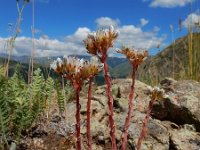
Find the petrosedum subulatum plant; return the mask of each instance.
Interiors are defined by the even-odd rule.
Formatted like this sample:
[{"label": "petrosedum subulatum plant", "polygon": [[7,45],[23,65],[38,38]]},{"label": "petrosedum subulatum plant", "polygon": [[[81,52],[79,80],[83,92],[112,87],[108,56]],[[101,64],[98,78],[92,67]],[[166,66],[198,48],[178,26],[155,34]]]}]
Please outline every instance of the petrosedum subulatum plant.
[{"label": "petrosedum subulatum plant", "polygon": [[143,122],[143,125],[142,130],[139,137],[137,144],[137,150],[140,150],[142,142],[142,141],[144,138],[147,132],[147,124],[149,120],[151,112],[153,108],[153,105],[156,100],[164,100],[162,99],[169,97],[165,94],[164,90],[159,88],[160,87],[155,87],[153,88],[149,87],[148,92],[149,92],[150,100],[147,112]]},{"label": "petrosedum subulatum plant", "polygon": [[81,145],[80,126],[80,101],[79,96],[83,83],[85,80],[89,80],[88,100],[87,105],[87,131],[88,145],[88,149],[92,149],[91,145],[90,126],[90,117],[91,97],[91,89],[93,77],[99,73],[101,71],[102,67],[99,63],[98,60],[93,57],[92,57],[91,61],[87,61],[82,59],[80,59],[73,57],[68,57],[64,56],[63,60],[62,60],[59,58],[52,63],[51,66],[52,69],[66,79],[71,81],[73,87],[75,91],[76,103],[76,131],[77,145],[77,149],[80,150],[81,150]]},{"label": "petrosedum subulatum plant", "polygon": [[[90,115],[91,93],[91,85],[92,79],[100,70],[94,62],[87,63],[89,62],[81,59],[77,59],[72,57],[66,57],[62,61],[59,57],[51,66],[56,72],[67,79],[71,80],[73,86],[76,92],[76,106],[77,108],[76,113],[76,117],[77,125],[76,123],[77,141],[77,149],[79,150],[81,149],[80,132],[80,109],[79,94],[83,81],[89,79],[88,99],[87,112],[87,129],[88,145],[88,149],[91,150],[90,129]],[[112,28],[105,30],[100,30],[96,32],[89,34],[84,41],[84,43],[88,53],[97,57],[103,65],[107,87],[108,104],[109,112],[110,135],[112,146],[112,150],[117,150],[115,135],[115,126],[113,116],[113,99],[111,91],[111,79],[109,75],[108,68],[108,64],[107,66],[106,60],[108,56],[107,52],[109,48],[113,47],[113,44],[119,33]],[[122,150],[126,149],[128,130],[130,123],[131,116],[133,109],[134,87],[135,86],[136,72],[138,67],[145,59],[148,55],[148,51],[138,51],[132,48],[122,47],[122,49],[117,51],[117,52],[125,55],[130,62],[132,66],[132,81],[131,88],[129,96],[129,109],[127,113],[123,135],[122,146]],[[162,98],[163,91],[157,88],[150,90],[150,96],[151,100],[149,105],[149,109],[145,118],[144,121],[141,134],[138,140],[137,148],[139,149],[146,132],[146,126],[150,116],[151,110],[152,110],[154,101],[158,99]]]},{"label": "petrosedum subulatum plant", "polygon": [[[109,117],[110,129],[111,129],[110,133],[112,145],[112,149],[115,150],[117,149],[116,145],[115,132],[115,128],[113,116],[113,100],[111,92],[111,82],[110,77],[108,71],[108,67],[106,61],[106,60],[108,56],[107,52],[109,48],[113,47],[114,40],[118,37],[118,32],[113,29],[113,27],[112,27],[108,30],[100,30],[94,33],[88,35],[88,37],[84,41],[85,47],[86,45],[87,52],[98,57],[100,61],[104,64],[104,68],[105,78],[107,85],[108,107],[109,105]],[[130,62],[133,68],[131,91],[129,97],[129,109],[128,114],[126,118],[124,131],[124,135],[122,145],[122,149],[125,150],[126,145],[127,141],[128,127],[129,127],[132,110],[133,105],[134,89],[136,71],[138,67],[144,60],[147,57],[148,53],[147,51],[137,51],[133,49],[122,47],[122,50],[118,50],[117,52],[124,54]]]},{"label": "petrosedum subulatum plant", "polygon": [[19,67],[17,67],[15,74],[9,79],[5,78],[2,69],[0,69],[0,125],[0,141],[3,141],[2,145],[6,144],[7,149],[9,146],[7,141],[13,141],[18,142],[21,137],[22,131],[26,131],[38,117],[44,111],[51,96],[53,88],[53,81],[50,77],[45,81],[40,69],[38,69],[34,72],[33,81],[31,85],[27,85],[20,75]]},{"label": "petrosedum subulatum plant", "polygon": [[122,150],[125,150],[126,148],[127,140],[128,130],[130,123],[131,115],[133,110],[133,106],[134,90],[136,76],[136,72],[138,67],[144,60],[148,55],[148,51],[138,51],[130,48],[124,47],[123,46],[121,50],[117,50],[118,53],[121,53],[125,55],[130,62],[132,66],[132,79],[131,90],[129,96],[129,107],[127,115],[125,122],[125,125],[123,135],[122,146]]},{"label": "petrosedum subulatum plant", "polygon": [[103,30],[99,30],[96,32],[89,34],[85,40],[84,39],[84,43],[88,53],[92,55],[97,56],[104,66],[105,79],[107,86],[107,90],[108,101],[109,115],[110,133],[111,141],[112,145],[112,149],[116,150],[117,149],[116,145],[115,130],[115,126],[113,116],[113,101],[111,85],[111,80],[108,69],[108,64],[107,66],[106,60],[108,56],[108,49],[112,47],[113,47],[114,42],[116,39],[118,35],[118,32],[113,29],[115,28],[111,27],[110,28],[110,29]]}]

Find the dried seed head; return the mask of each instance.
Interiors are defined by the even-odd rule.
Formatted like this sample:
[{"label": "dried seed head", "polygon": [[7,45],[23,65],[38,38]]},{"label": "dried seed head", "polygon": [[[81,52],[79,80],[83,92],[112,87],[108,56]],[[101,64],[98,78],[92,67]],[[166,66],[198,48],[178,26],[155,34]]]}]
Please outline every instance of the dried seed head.
[{"label": "dried seed head", "polygon": [[96,32],[89,34],[85,40],[84,41],[85,46],[87,50],[87,52],[93,55],[100,56],[98,57],[105,56],[107,54],[107,50],[111,47],[113,47],[114,40],[117,38],[118,34],[118,32],[113,29],[115,28],[111,27],[109,28],[111,29],[99,30]]},{"label": "dried seed head", "polygon": [[148,55],[148,51],[147,50],[143,51],[140,50],[140,51],[125,47],[122,47],[122,50],[117,50],[118,53],[120,53],[124,54],[127,58],[128,60],[129,58],[130,62],[138,66],[139,65],[145,60]]},{"label": "dried seed head", "polygon": [[151,99],[160,100],[164,99],[162,98],[166,98],[169,96],[167,95],[166,95],[164,90],[159,88],[160,87],[155,87],[151,88],[153,87],[148,87],[149,93]]},{"label": "dried seed head", "polygon": [[52,69],[59,74],[63,74],[64,69],[63,65],[63,61],[59,58],[58,57],[56,61],[55,59],[51,65],[50,63],[50,68]]},{"label": "dried seed head", "polygon": [[94,56],[93,58],[92,56],[90,61],[86,61],[82,69],[82,76],[86,79],[93,76],[97,75],[98,73],[102,71],[103,68],[101,64],[98,60],[98,58]]},{"label": "dried seed head", "polygon": [[64,56],[64,65],[66,73],[66,75],[71,76],[75,76],[73,77],[78,76],[80,75],[80,71],[83,66],[84,61],[83,59],[79,59],[74,57],[70,57]]},{"label": "dried seed head", "polygon": [[64,59],[62,60],[59,58],[56,60],[50,65],[53,70],[58,73],[63,75],[67,78],[68,78],[79,81],[81,80],[85,80],[92,76],[94,76],[98,74],[102,69],[102,67],[98,61],[98,58],[93,58],[92,56],[91,61],[86,61],[82,59],[79,59],[74,57],[70,57],[64,56]]}]

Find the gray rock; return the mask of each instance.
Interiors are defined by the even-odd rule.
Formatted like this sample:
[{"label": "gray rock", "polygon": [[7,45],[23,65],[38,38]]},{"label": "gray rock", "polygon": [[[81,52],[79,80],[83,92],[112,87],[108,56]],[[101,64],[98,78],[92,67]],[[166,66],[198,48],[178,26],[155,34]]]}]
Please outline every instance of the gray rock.
[{"label": "gray rock", "polygon": [[[147,133],[145,138],[142,143],[141,150],[155,149],[168,150],[169,148],[169,134],[167,128],[162,125],[161,121],[153,119],[150,119],[150,120],[147,126]],[[131,119],[131,124],[130,122],[128,137],[130,142],[129,145],[131,144],[132,147],[136,147],[135,146],[140,135],[140,134],[142,127],[143,124],[142,124],[146,114],[136,111],[134,111],[134,112]],[[125,117],[126,119],[126,113],[120,113],[119,115],[115,116],[115,121],[117,129],[119,129],[122,133],[124,129]]]},{"label": "gray rock", "polygon": [[200,137],[199,133],[197,133],[193,131],[183,128],[182,128],[178,130],[173,130],[169,133],[171,134],[170,137],[170,142],[171,148],[175,149],[176,150],[199,150],[200,148]]},{"label": "gray rock", "polygon": [[113,106],[114,108],[119,110],[119,112],[123,112],[128,111],[128,99],[122,98],[114,98]]},{"label": "gray rock", "polygon": [[[93,114],[98,112],[102,109],[102,105],[97,101],[94,101],[92,98],[91,103],[91,111],[90,109],[92,115]],[[86,114],[87,112],[87,101],[89,100],[85,99],[81,99],[81,114]]]},{"label": "gray rock", "polygon": [[[154,102],[154,108],[147,126],[147,133],[142,143],[141,150],[181,150],[192,149],[197,150],[200,146],[200,134],[195,130],[200,131],[200,110],[199,106],[200,96],[200,84],[193,81],[177,81],[169,78],[164,80],[161,85],[169,96],[169,98]],[[106,85],[98,87],[95,93],[92,97],[92,101],[91,128],[92,143],[93,149],[101,150],[110,150],[110,132],[108,116],[109,113],[107,104]],[[134,150],[140,134],[150,99],[146,92],[147,90],[147,85],[139,81],[136,81],[135,88],[135,96],[133,110],[128,135],[128,139],[127,150]],[[113,89],[120,87],[121,93],[121,98],[117,98],[113,95],[114,101],[114,117],[116,129],[116,139],[118,144],[120,144],[124,128],[125,119],[127,115],[128,107],[128,97],[130,89],[131,81],[130,79],[118,79],[113,81]],[[86,134],[86,124],[83,122],[86,120],[87,100],[86,98],[80,98],[82,116],[81,114],[82,125],[81,132],[84,137]],[[74,103],[69,103],[66,110],[69,115],[66,119],[69,124],[75,123],[75,107]]]},{"label": "gray rock", "polygon": [[166,91],[169,92],[170,91],[174,91],[174,87],[177,82],[177,81],[171,78],[166,78],[160,82],[161,87]]},{"label": "gray rock", "polygon": [[163,120],[168,120],[173,122],[177,124],[194,124],[198,132],[200,129],[200,85],[198,82],[192,81],[177,81],[179,82],[174,82],[174,92],[168,92],[169,98],[165,99],[161,102],[157,103],[155,103],[153,111],[153,115],[157,118]]}]

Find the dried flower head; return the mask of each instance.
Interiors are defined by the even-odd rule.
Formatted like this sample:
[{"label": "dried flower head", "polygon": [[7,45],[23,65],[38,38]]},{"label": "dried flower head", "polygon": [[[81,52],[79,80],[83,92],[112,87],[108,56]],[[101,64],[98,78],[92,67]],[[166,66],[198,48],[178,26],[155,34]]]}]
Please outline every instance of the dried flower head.
[{"label": "dried flower head", "polygon": [[127,58],[128,59],[129,59],[131,63],[133,63],[138,66],[139,65],[145,60],[148,55],[148,51],[146,49],[145,51],[139,50],[140,51],[136,50],[126,47],[122,47],[122,50],[117,50],[118,53],[120,53],[124,54]]},{"label": "dried flower head", "polygon": [[79,77],[81,73],[80,73],[84,63],[84,60],[83,59],[79,59],[74,57],[70,57],[64,56],[64,65],[65,75],[69,77],[79,78],[77,77]]},{"label": "dried flower head", "polygon": [[107,50],[111,47],[113,47],[114,40],[117,38],[118,34],[118,32],[114,30],[115,29],[111,26],[109,29],[101,30],[99,30],[96,32],[89,34],[85,40],[84,41],[85,46],[87,50],[87,52],[93,55],[95,55],[99,57],[105,57],[107,53]]},{"label": "dried flower head", "polygon": [[103,67],[104,66],[100,64],[97,57],[93,56],[90,61],[86,61],[84,64],[84,65],[82,69],[82,74],[83,78],[88,79],[86,78],[92,77],[96,75],[101,71],[102,71]]},{"label": "dried flower head", "polygon": [[159,88],[160,87],[155,87],[151,88],[153,87],[148,87],[149,93],[151,99],[160,100],[164,99],[162,98],[166,98],[169,96],[167,95],[166,95],[164,90]]},{"label": "dried flower head", "polygon": [[56,72],[59,74],[63,74],[64,69],[63,71],[64,67],[63,66],[63,61],[59,58],[58,57],[56,61],[55,59],[51,65],[50,63],[50,68],[51,68]]},{"label": "dried flower head", "polygon": [[50,66],[54,71],[58,73],[63,75],[64,77],[75,80],[79,81],[80,80],[84,80],[89,78],[89,77],[97,75],[102,69],[102,65],[99,63],[97,58],[92,57],[90,62],[82,59],[80,59],[73,57],[64,56],[64,59],[62,60],[59,58],[53,62]]}]

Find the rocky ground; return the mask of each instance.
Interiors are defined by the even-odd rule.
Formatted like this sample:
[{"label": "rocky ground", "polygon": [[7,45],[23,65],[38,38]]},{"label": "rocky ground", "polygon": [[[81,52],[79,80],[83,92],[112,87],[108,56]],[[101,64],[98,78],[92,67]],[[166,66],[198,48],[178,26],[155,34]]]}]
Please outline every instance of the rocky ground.
[{"label": "rocky ground", "polygon": [[[155,102],[154,106],[148,126],[147,135],[142,144],[141,150],[200,150],[200,83],[193,81],[176,81],[172,79],[166,79],[161,82],[161,86],[165,89],[166,93],[169,97],[160,101]],[[75,136],[75,102],[71,102],[67,104],[64,118],[60,117],[59,113],[55,106],[52,109],[48,118],[42,117],[38,123],[34,125],[17,148],[21,150],[25,149],[36,150],[61,150],[63,149],[74,150],[76,141]],[[106,86],[105,85],[95,88],[92,99],[92,111],[91,125],[92,143],[93,150],[110,150],[111,148],[109,134],[107,99],[105,90]],[[131,123],[128,136],[128,145],[127,150],[134,150],[141,130],[143,120],[148,106],[149,100],[147,88],[149,86],[137,80],[135,87],[136,91],[134,105],[134,110],[132,114]],[[114,111],[114,116],[116,127],[116,137],[118,146],[120,146],[122,133],[126,115],[128,108],[128,94],[130,89],[131,79],[118,79],[113,81]],[[83,150],[87,150],[86,135],[86,110],[87,96],[84,91],[81,95],[81,124],[82,144]],[[120,89],[121,95],[117,92],[119,87]]]}]

